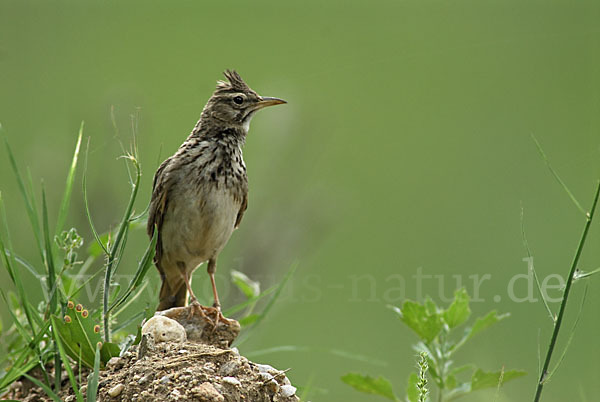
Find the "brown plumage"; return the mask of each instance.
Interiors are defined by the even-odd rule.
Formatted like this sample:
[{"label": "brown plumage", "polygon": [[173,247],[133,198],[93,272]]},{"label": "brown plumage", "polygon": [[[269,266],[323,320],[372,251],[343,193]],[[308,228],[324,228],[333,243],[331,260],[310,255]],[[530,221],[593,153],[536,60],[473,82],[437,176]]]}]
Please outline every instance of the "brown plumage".
[{"label": "brown plumage", "polygon": [[154,261],[162,279],[158,310],[187,305],[188,292],[192,301],[196,300],[190,285],[192,272],[202,263],[208,261],[207,267],[214,293],[214,305],[220,317],[220,304],[214,280],[217,256],[226,244],[235,228],[239,226],[248,202],[248,183],[241,149],[245,141],[251,119],[255,112],[264,107],[284,103],[282,99],[261,97],[246,84],[237,72],[228,70],[224,74],[229,82],[219,81],[216,89],[203,110],[200,119],[189,136],[175,154],[162,163],[155,174],[147,230],[150,237],[158,230],[155,257]]}]

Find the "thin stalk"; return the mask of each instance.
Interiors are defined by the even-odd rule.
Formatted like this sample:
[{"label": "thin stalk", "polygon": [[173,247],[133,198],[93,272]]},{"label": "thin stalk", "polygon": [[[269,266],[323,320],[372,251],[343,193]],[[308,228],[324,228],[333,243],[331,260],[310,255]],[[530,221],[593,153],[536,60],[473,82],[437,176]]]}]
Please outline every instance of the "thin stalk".
[{"label": "thin stalk", "polygon": [[600,180],[599,180],[590,212],[586,214],[586,221],[571,267],[564,291],[560,307],[546,356],[542,371],[541,372],[534,399],[534,402],[539,402],[550,364],[552,355],[555,348],[565,311],[571,288],[577,268],[578,263],[592,222],[600,194]]},{"label": "thin stalk", "polygon": [[132,162],[136,170],[136,175],[135,182],[132,182],[132,190],[128,204],[119,228],[115,241],[110,250],[105,273],[103,295],[103,312],[104,338],[106,342],[110,342],[110,318],[109,303],[110,285],[114,266],[119,260],[118,255],[120,248],[122,242],[126,236],[127,229],[132,217],[133,207],[138,192],[141,174],[141,170],[137,161],[133,155],[130,155],[129,158]]}]

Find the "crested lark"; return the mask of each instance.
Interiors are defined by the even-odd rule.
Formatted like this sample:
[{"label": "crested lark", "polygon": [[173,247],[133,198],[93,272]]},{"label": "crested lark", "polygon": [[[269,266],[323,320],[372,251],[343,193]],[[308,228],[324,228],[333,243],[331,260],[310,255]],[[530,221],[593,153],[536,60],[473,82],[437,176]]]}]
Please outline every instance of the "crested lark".
[{"label": "crested lark", "polygon": [[256,111],[268,106],[287,103],[281,99],[262,97],[248,87],[237,72],[228,70],[224,74],[228,82],[219,81],[216,89],[203,110],[200,119],[189,136],[175,154],[162,163],[155,174],[147,228],[148,234],[152,237],[156,229],[158,237],[154,262],[162,278],[158,311],[187,305],[188,293],[193,303],[197,301],[190,286],[192,272],[202,263],[208,261],[207,270],[210,277],[214,296],[213,308],[201,307],[200,313],[205,317],[205,312],[215,312],[215,323],[224,318],[220,311],[220,304],[214,278],[217,257],[228,241],[234,229],[239,226],[248,202],[248,182],[241,149],[247,136],[250,121]]}]

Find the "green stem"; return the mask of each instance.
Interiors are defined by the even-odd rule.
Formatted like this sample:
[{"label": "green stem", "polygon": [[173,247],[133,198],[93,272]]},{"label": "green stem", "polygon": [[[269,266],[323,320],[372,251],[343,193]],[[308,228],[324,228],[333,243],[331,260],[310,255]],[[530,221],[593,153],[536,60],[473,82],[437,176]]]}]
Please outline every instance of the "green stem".
[{"label": "green stem", "polygon": [[586,214],[586,221],[582,235],[573,260],[563,295],[560,307],[546,356],[543,368],[541,372],[534,399],[534,402],[539,402],[550,364],[552,355],[555,348],[562,322],[574,277],[577,267],[594,215],[600,194],[600,181],[598,181],[598,185],[596,190],[592,207],[590,212]]},{"label": "green stem", "polygon": [[128,204],[122,220],[114,243],[111,248],[105,273],[103,296],[103,313],[104,335],[105,342],[110,342],[110,329],[109,325],[110,321],[109,301],[110,285],[114,267],[119,258],[118,254],[120,247],[125,235],[132,216],[134,202],[137,196],[141,175],[141,171],[137,161],[134,157],[130,157],[136,169],[136,179],[132,186],[132,190]]}]

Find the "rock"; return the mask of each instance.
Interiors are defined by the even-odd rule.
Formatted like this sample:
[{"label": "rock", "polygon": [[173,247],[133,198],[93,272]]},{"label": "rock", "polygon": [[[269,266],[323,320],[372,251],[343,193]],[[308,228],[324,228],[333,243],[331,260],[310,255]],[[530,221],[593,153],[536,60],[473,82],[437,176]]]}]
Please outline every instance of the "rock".
[{"label": "rock", "polygon": [[236,386],[241,386],[241,382],[237,379],[234,377],[223,377],[222,380],[222,382],[228,384]]},{"label": "rock", "polygon": [[108,395],[112,397],[116,397],[120,395],[125,388],[125,386],[121,383],[122,384],[118,384],[108,390]]},{"label": "rock", "polygon": [[226,400],[215,388],[212,384],[208,382],[204,382],[198,386],[193,389],[193,393],[201,399],[201,400],[209,402],[222,402]]},{"label": "rock", "polygon": [[219,321],[215,328],[214,321],[201,311],[208,308],[195,304],[190,304],[189,306],[181,307],[175,307],[167,310],[156,312],[155,317],[167,317],[176,321],[184,327],[187,337],[189,341],[224,347],[229,347],[239,334],[241,327],[237,321],[233,320],[227,320],[230,322]]},{"label": "rock", "polygon": [[153,337],[155,343],[164,342],[185,342],[186,338],[187,338],[185,328],[178,322],[165,316],[155,315],[146,322],[142,328],[142,335],[149,334]]},{"label": "rock", "polygon": [[219,373],[221,376],[225,376],[225,377],[234,375],[238,370],[239,366],[239,365],[238,361],[234,359],[222,365],[220,369],[219,368]]},{"label": "rock", "polygon": [[106,364],[106,368],[112,370],[117,370],[123,367],[125,363],[124,359],[120,357],[112,357]]},{"label": "rock", "polygon": [[282,396],[286,397],[290,397],[294,395],[295,395],[297,388],[291,385],[284,385],[282,386],[281,387],[281,392]]}]

